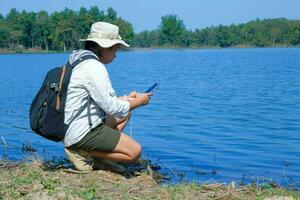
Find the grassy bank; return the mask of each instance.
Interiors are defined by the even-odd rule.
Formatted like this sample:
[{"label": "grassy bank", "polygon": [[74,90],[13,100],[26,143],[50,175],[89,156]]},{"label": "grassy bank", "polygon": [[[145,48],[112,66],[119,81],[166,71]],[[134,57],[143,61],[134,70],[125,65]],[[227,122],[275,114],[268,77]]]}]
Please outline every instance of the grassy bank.
[{"label": "grassy bank", "polygon": [[0,161],[0,199],[94,199],[192,199],[259,199],[300,199],[300,194],[294,191],[290,191],[282,188],[277,188],[271,185],[258,186],[252,185],[237,187],[233,185],[213,184],[197,184],[193,183],[187,184],[179,184],[171,186],[158,184],[157,175],[150,170],[141,172],[132,172],[122,175],[100,170],[87,173],[80,173],[73,171],[62,165],[57,165],[54,167],[48,164],[38,161],[34,161],[23,163],[13,163],[5,161]]}]

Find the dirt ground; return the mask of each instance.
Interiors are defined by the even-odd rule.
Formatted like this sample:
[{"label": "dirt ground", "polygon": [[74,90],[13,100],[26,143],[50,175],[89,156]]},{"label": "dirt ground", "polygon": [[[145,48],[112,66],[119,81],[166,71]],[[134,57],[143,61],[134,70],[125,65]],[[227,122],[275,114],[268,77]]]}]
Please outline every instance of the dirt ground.
[{"label": "dirt ground", "polygon": [[207,185],[191,183],[189,184],[164,185],[159,183],[160,175],[150,169],[138,171],[129,171],[123,174],[118,174],[107,171],[100,170],[87,173],[81,173],[72,169],[64,165],[52,165],[48,163],[38,161],[34,161],[23,163],[16,163],[0,160],[0,199],[57,199],[61,200],[70,199],[134,199],[200,199],[207,200],[212,199],[216,200],[235,199],[252,199],[285,200],[300,199],[300,195],[298,192],[286,190],[282,188],[277,188],[271,185],[263,188],[253,185],[237,187],[233,184],[229,185],[219,184],[211,184]]}]

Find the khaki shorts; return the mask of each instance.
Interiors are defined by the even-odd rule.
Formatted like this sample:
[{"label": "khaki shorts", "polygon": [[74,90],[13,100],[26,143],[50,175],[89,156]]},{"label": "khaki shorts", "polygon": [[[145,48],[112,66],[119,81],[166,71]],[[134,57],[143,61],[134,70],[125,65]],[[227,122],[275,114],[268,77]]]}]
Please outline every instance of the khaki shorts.
[{"label": "khaki shorts", "polygon": [[87,151],[93,151],[110,152],[114,151],[120,139],[121,134],[122,133],[118,131],[109,127],[103,123],[100,123],[97,127],[93,129],[88,133],[77,143],[71,146],[70,147],[70,148],[86,150]]}]

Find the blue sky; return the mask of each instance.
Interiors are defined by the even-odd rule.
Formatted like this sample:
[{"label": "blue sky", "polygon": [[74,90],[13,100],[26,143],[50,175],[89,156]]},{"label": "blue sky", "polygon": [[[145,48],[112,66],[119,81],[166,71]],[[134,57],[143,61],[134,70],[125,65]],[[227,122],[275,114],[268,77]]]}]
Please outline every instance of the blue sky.
[{"label": "blue sky", "polygon": [[228,25],[234,23],[236,24],[246,22],[258,18],[273,18],[284,17],[290,19],[300,19],[300,0],[184,0],[186,1],[180,0],[1,0],[0,13],[5,16],[11,8],[15,8],[19,11],[23,10],[32,11],[46,10],[50,13],[54,11],[60,11],[67,7],[74,10],[79,10],[80,7],[84,7],[88,8],[95,5],[99,7],[100,10],[105,10],[109,7],[113,8],[117,11],[118,15],[132,23],[135,31],[138,32],[144,30],[152,30],[157,28],[161,21],[161,17],[167,14],[176,14],[181,18],[188,29],[202,28],[218,24]]}]

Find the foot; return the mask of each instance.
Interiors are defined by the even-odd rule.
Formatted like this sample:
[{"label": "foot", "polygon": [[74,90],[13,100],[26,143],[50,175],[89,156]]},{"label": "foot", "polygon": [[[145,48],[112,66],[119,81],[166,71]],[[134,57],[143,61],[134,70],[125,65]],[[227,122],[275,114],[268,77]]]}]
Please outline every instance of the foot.
[{"label": "foot", "polygon": [[104,159],[93,157],[94,162],[93,167],[96,170],[108,170],[114,172],[120,173],[124,173],[126,171],[125,167],[120,164],[119,164],[115,161]]},{"label": "foot", "polygon": [[67,155],[70,161],[75,167],[77,170],[82,171],[92,171],[93,169],[93,167],[92,166],[88,164],[87,160],[88,156],[86,151],[73,149],[64,148],[65,152]]}]

